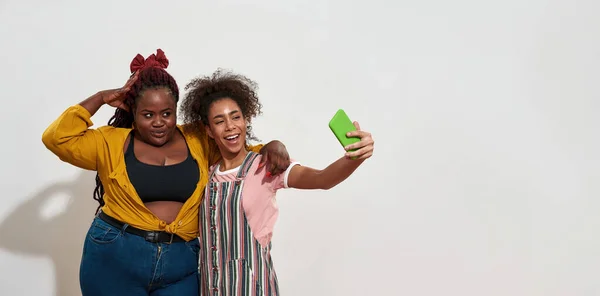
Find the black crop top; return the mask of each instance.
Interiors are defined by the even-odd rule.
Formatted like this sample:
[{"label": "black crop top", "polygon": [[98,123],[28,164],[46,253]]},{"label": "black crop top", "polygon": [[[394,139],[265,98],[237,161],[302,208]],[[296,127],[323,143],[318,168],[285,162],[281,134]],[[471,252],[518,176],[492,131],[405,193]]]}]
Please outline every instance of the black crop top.
[{"label": "black crop top", "polygon": [[134,151],[134,140],[132,133],[125,155],[126,168],[130,181],[144,204],[145,203],[157,201],[174,201],[184,203],[192,194],[195,190],[200,176],[199,169],[196,161],[192,158],[188,148],[188,157],[182,162],[177,164],[165,166],[151,165],[140,162],[135,156]]}]

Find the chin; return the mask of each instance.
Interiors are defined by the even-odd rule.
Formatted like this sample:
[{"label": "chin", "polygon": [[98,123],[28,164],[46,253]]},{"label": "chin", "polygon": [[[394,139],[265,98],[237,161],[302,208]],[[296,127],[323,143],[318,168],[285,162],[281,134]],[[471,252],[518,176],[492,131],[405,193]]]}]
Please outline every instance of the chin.
[{"label": "chin", "polygon": [[226,151],[226,153],[232,155],[236,155],[240,153],[244,150],[244,145],[240,145],[239,147],[232,147],[224,145],[226,147],[221,148],[222,151]]},{"label": "chin", "polygon": [[144,141],[153,146],[159,147],[164,145],[168,143],[173,137],[172,138],[172,133],[169,133],[162,137],[158,138],[149,133],[143,135],[143,137]]},{"label": "chin", "polygon": [[241,153],[242,149],[227,149],[227,152],[232,155],[236,155],[240,153]]},{"label": "chin", "polygon": [[164,145],[169,141],[166,138],[158,139],[150,137],[148,140],[149,144],[159,147]]}]

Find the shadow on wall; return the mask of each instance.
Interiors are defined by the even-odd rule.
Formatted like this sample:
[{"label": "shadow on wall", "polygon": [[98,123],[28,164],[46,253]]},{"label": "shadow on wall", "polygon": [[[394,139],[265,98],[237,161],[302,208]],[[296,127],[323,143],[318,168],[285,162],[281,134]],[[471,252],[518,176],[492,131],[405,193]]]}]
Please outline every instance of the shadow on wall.
[{"label": "shadow on wall", "polygon": [[[95,184],[95,172],[83,171],[74,180],[56,183],[45,188],[30,198],[0,223],[0,248],[19,255],[49,257],[53,261],[56,284],[55,296],[72,296],[81,295],[79,284],[79,267],[84,240],[98,204],[92,197]],[[43,214],[49,201],[58,195],[62,195],[68,198],[66,208],[56,215],[46,219]]]}]

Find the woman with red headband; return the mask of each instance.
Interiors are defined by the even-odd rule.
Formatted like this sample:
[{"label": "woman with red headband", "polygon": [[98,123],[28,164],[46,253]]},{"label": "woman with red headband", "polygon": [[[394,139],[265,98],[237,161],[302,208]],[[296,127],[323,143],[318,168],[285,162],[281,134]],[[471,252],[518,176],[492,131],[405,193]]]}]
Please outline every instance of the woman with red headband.
[{"label": "woman with red headband", "polygon": [[[161,49],[146,59],[138,54],[131,63],[130,69],[133,74],[122,88],[101,91],[64,111],[43,133],[42,140],[46,147],[62,160],[80,168],[97,171],[94,197],[100,205],[85,240],[80,269],[80,284],[83,296],[118,295],[136,296],[141,295],[198,295],[198,210],[204,188],[208,181],[208,167],[220,158],[216,144],[197,128],[177,125],[176,114],[179,90],[174,78],[165,70],[169,63]],[[270,160],[270,169],[273,174],[279,174],[290,164],[287,152],[280,142],[275,141],[264,146],[260,145],[251,147],[253,151],[260,152]],[[93,130],[91,117],[105,104],[118,108],[107,125]]]}]

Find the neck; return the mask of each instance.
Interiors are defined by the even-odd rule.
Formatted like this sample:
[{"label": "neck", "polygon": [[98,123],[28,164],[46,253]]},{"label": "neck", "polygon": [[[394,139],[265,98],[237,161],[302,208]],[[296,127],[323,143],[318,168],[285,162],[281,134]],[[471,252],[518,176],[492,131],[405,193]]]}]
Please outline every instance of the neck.
[{"label": "neck", "polygon": [[222,158],[220,166],[220,171],[226,171],[237,167],[241,165],[245,158],[248,153],[248,152],[245,147],[238,152],[236,153],[222,153]]}]

